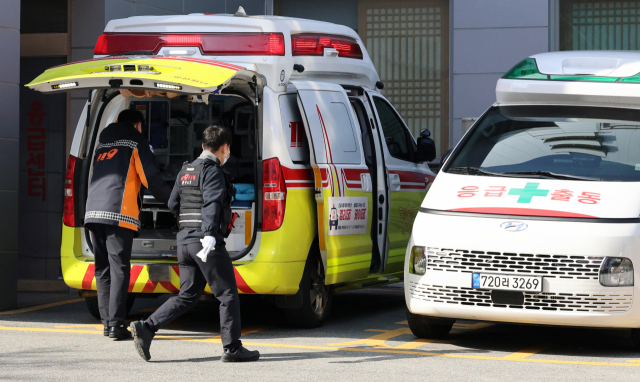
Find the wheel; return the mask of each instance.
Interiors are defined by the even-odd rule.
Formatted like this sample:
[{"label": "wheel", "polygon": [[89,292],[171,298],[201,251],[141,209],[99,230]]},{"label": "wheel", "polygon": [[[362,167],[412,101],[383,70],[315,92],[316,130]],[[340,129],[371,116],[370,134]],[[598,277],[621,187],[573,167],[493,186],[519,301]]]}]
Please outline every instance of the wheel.
[{"label": "wheel", "polygon": [[441,339],[447,336],[456,320],[442,319],[436,319],[411,313],[407,308],[407,319],[410,330],[417,338],[432,339]]},{"label": "wheel", "polygon": [[329,314],[333,295],[331,288],[325,285],[325,277],[321,261],[318,256],[311,256],[307,261],[300,286],[300,291],[302,294],[302,307],[293,309],[285,309],[285,314],[290,325],[301,328],[315,328],[321,326]]},{"label": "wheel", "polygon": [[636,350],[640,351],[640,329],[632,329],[632,337]]},{"label": "wheel", "polygon": [[[101,319],[99,309],[97,296],[92,296],[90,297],[85,297],[85,302],[90,314],[95,318],[99,320]],[[128,294],[126,302],[126,310],[127,316],[132,308],[135,301],[136,296],[132,294]]]}]

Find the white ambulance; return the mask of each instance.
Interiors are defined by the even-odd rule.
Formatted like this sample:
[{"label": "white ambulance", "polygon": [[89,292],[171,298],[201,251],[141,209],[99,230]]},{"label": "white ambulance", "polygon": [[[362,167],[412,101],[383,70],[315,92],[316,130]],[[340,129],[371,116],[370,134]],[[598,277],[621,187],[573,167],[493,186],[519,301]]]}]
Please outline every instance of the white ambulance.
[{"label": "white ambulance", "polygon": [[640,304],[634,304],[635,294],[640,292],[634,282],[634,264],[640,264],[640,52],[559,52],[534,55],[517,64],[496,83],[497,102],[482,115],[449,156],[423,202],[415,222],[406,255],[405,289],[409,326],[418,337],[442,337],[448,334],[455,319],[467,319],[519,323],[632,329],[634,342],[640,348]]},{"label": "white ambulance", "polygon": [[[143,129],[167,182],[172,185],[183,163],[194,160],[201,152],[203,130],[213,124],[224,125],[233,131],[231,157],[223,168],[234,178],[238,192],[232,209],[240,215],[226,245],[235,266],[236,279],[240,293],[267,295],[285,310],[291,324],[307,327],[319,326],[329,313],[332,293],[401,280],[411,223],[435,175],[424,162],[435,158],[435,145],[425,130],[416,141],[398,113],[379,91],[383,86],[358,34],[347,27],[324,22],[269,16],[250,17],[240,11],[234,15],[143,16],[110,21],[97,42],[93,59],[51,68],[26,86],[41,92],[76,91],[89,97],[79,120],[70,153],[66,179],[63,236],[61,252],[63,278],[68,285],[81,290],[93,315],[98,317],[92,245],[82,223],[98,134],[124,109],[140,110],[146,119]],[[176,250],[176,220],[163,204],[144,194],[139,216],[132,216],[141,231],[134,243],[129,291],[130,305],[136,296],[178,292],[180,286]]]}]

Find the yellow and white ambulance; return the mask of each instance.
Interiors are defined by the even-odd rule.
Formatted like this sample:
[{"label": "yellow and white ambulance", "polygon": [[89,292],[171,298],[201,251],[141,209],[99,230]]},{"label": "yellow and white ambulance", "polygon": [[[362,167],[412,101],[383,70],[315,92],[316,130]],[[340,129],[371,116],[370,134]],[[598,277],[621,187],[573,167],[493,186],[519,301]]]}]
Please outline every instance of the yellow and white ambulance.
[{"label": "yellow and white ambulance", "polygon": [[421,337],[442,337],[448,333],[455,318],[519,323],[630,329],[636,344],[640,348],[640,305],[633,301],[640,291],[635,283],[634,265],[640,262],[640,52],[607,52],[561,52],[538,54],[525,59],[498,80],[496,90],[497,100],[474,125],[449,156],[424,201],[416,218],[406,256],[405,291],[409,323],[414,334]]},{"label": "yellow and white ambulance", "polygon": [[[434,176],[425,162],[435,157],[435,147],[426,129],[416,141],[393,106],[379,93],[383,86],[360,38],[351,28],[324,22],[268,16],[248,17],[241,12],[234,15],[143,16],[110,21],[97,43],[93,59],[50,68],[26,86],[45,93],[84,90],[88,97],[74,136],[67,169],[61,259],[65,283],[82,290],[92,314],[97,316],[92,245],[83,227],[84,208],[98,134],[125,108],[140,110],[147,118],[143,129],[167,182],[172,185],[183,163],[200,155],[202,131],[212,124],[228,126],[233,132],[231,158],[223,168],[234,178],[238,192],[232,209],[240,215],[226,244],[234,263],[240,293],[270,295],[294,325],[308,327],[320,325],[329,312],[333,292],[398,281],[403,278],[403,265],[411,224]],[[132,297],[141,294],[176,293],[179,289],[179,270],[176,260],[176,221],[166,207],[145,193],[138,224],[141,229],[134,243],[129,293]]]}]

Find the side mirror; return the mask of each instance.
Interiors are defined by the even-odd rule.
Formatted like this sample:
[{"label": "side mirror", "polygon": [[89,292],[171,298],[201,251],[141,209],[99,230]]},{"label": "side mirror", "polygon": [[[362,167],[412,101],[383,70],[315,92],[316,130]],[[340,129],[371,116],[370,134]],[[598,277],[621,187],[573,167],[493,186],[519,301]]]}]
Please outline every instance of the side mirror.
[{"label": "side mirror", "polygon": [[417,140],[417,149],[416,162],[420,163],[433,161],[436,157],[436,149],[435,142],[430,138],[431,134],[429,130],[425,129],[421,131],[420,136]]}]

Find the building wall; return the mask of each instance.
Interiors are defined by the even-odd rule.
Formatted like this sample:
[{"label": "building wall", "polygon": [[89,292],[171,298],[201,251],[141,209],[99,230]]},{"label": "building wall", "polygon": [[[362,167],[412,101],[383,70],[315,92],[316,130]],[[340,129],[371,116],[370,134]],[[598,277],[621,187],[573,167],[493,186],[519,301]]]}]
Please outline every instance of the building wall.
[{"label": "building wall", "polygon": [[292,17],[324,21],[347,26],[358,31],[358,0],[327,0],[319,2],[315,1],[285,0],[276,0],[274,14]]},{"label": "building wall", "polygon": [[18,252],[18,200],[19,178],[18,163],[19,151],[19,87],[20,33],[20,0],[0,0],[0,49],[1,53],[0,58],[0,114],[2,118],[0,129],[0,175],[2,181],[0,185],[0,242],[0,296],[0,310],[13,308],[16,304],[16,288],[17,284],[16,267]]},{"label": "building wall", "polygon": [[451,116],[450,147],[455,146],[462,136],[462,118],[471,117],[479,117],[495,100],[495,91],[496,81],[515,64],[531,54],[550,51],[550,11],[554,6],[546,0],[451,0],[451,73],[450,104]]}]

